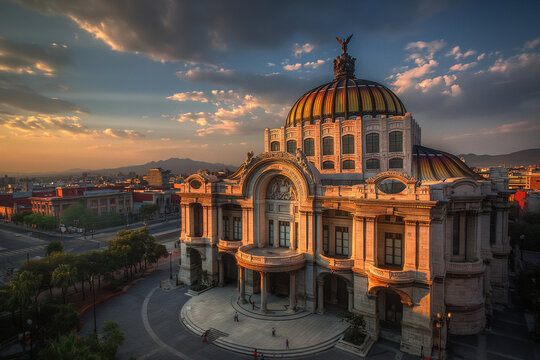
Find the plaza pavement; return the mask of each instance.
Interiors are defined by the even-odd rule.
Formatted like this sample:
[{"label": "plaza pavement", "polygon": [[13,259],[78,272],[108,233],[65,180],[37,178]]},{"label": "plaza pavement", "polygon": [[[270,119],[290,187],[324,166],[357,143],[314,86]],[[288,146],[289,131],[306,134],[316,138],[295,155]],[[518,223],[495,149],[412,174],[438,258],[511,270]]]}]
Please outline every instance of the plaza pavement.
[{"label": "plaza pavement", "polygon": [[[160,283],[169,277],[169,262],[163,261],[159,269],[140,280],[125,294],[114,298],[96,307],[98,328],[100,331],[105,320],[115,320],[126,335],[126,340],[119,350],[118,359],[131,359],[129,358],[158,360],[177,359],[232,359],[253,359],[253,355],[246,355],[216,346],[215,342],[203,343],[202,338],[191,331],[181,322],[180,315],[182,307],[195,297],[187,296],[187,286],[159,288]],[[309,329],[298,327],[292,322],[309,320],[312,315],[293,320],[260,320],[250,319],[242,312],[251,310],[247,305],[239,311],[240,321],[235,324],[233,320],[234,310],[224,310],[225,304],[213,304],[211,291],[226,292],[228,288],[211,290],[198,296],[206,294],[208,307],[200,307],[201,313],[196,315],[202,318],[212,318],[217,322],[207,323],[214,328],[223,326],[220,331],[229,336],[218,336],[215,341],[233,337],[249,346],[261,346],[253,341],[260,341],[265,344],[262,348],[273,346],[284,348],[283,337],[290,336],[290,349],[303,347],[300,339],[304,338],[312,344],[320,340],[316,334],[326,330],[326,325],[314,322]],[[526,360],[539,359],[538,345],[529,340],[524,317],[515,307],[499,311],[491,329],[480,334],[467,337],[451,337],[448,359]],[[419,358],[399,352],[399,344],[384,339],[374,344],[366,359],[374,360],[410,360]],[[332,348],[313,355],[305,355],[303,359],[324,360],[351,360],[360,358],[336,348]],[[80,333],[85,336],[93,331],[93,311],[87,311],[83,317],[83,326]],[[329,320],[331,332],[339,332],[339,320]],[[276,338],[272,338],[271,333],[272,321],[276,324]]]}]

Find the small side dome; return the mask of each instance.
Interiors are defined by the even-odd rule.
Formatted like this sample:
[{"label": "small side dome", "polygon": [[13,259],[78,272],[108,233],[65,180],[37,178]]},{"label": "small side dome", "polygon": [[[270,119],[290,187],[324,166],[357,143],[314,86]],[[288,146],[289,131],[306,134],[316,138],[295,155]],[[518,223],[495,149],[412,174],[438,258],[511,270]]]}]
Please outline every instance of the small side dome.
[{"label": "small side dome", "polygon": [[418,145],[413,146],[412,163],[412,174],[417,180],[424,181],[437,181],[449,178],[468,177],[481,180],[484,179],[472,171],[468,166],[455,156],[451,154],[442,151],[429,148]]}]

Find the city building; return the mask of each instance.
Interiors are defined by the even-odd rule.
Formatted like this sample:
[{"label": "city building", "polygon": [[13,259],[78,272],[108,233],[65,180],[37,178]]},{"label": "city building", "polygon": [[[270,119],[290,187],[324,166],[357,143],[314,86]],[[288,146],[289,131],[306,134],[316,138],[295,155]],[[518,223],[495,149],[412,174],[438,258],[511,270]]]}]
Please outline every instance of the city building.
[{"label": "city building", "polygon": [[[182,262],[178,277],[191,285],[203,269],[218,285],[237,284],[239,301],[244,302],[249,294],[260,293],[260,311],[266,312],[269,292],[289,297],[289,310],[322,313],[337,306],[363,316],[368,334],[376,339],[389,333],[400,338],[401,350],[418,356],[439,345],[437,329],[441,332],[441,347],[445,349],[447,334],[474,334],[483,330],[495,304],[506,304],[508,296],[507,262],[510,251],[507,233],[508,211],[508,176],[495,170],[487,180],[473,172],[455,155],[421,146],[421,129],[399,98],[384,85],[354,77],[354,61],[343,47],[343,54],[334,60],[334,80],[307,92],[294,104],[281,128],[264,130],[265,152],[256,156],[250,151],[241,167],[227,179],[219,179],[202,172],[190,176],[178,188],[181,204],[182,227],[181,232]],[[437,314],[448,315],[452,315],[450,326],[436,327]]]},{"label": "city building", "polygon": [[164,187],[169,188],[170,186],[169,182],[171,174],[170,175],[170,170],[164,170],[160,168],[156,168],[147,170],[147,174],[144,178],[149,186],[154,187]]}]

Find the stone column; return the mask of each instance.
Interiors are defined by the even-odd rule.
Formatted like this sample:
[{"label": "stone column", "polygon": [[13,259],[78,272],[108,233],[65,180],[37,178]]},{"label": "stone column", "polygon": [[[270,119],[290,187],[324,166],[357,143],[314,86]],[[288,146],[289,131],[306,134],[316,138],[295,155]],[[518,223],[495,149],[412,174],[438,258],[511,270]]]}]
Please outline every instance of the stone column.
[{"label": "stone column", "polygon": [[296,310],[296,272],[294,271],[289,272],[290,278],[289,284],[290,282],[289,293],[289,311],[291,312],[295,312]]},{"label": "stone column", "polygon": [[239,266],[239,275],[240,289],[240,293],[239,300],[241,304],[243,304],[247,303],[246,299],[245,298],[245,272],[243,267]]},{"label": "stone column", "polygon": [[322,222],[322,214],[321,212],[317,212],[315,213],[316,221],[316,245],[317,249],[316,254],[318,255],[323,253],[323,248],[322,233],[323,229]]},{"label": "stone column", "polygon": [[353,311],[354,305],[354,288],[350,287],[347,287],[348,299],[348,311],[351,312]]},{"label": "stone column", "polygon": [[377,226],[375,217],[366,217],[366,229],[365,234],[366,232],[365,251],[365,259],[367,264],[376,264],[377,255],[377,251],[376,226]]},{"label": "stone column", "polygon": [[402,258],[403,270],[416,270],[417,266],[416,259],[417,248],[416,250],[417,242],[416,225],[416,221],[414,220],[405,219],[405,231],[404,238],[402,244]]},{"label": "stone column", "polygon": [[217,228],[218,236],[218,240],[223,239],[223,220],[222,211],[222,207],[220,204],[217,209],[217,218],[218,230]]},{"label": "stone column", "polygon": [[263,272],[260,272],[261,284],[261,312],[266,314],[267,310],[267,274]]},{"label": "stone column", "polygon": [[290,222],[290,232],[289,237],[290,235],[290,243],[289,248],[294,251],[296,243],[298,240],[296,237],[296,223],[293,218],[293,221]]},{"label": "stone column", "polygon": [[219,286],[222,287],[224,286],[224,267],[223,260],[222,258],[218,258],[219,274]]},{"label": "stone column", "polygon": [[317,311],[320,315],[324,313],[324,280],[322,279],[318,279],[320,280],[317,280],[318,289],[317,298]]}]

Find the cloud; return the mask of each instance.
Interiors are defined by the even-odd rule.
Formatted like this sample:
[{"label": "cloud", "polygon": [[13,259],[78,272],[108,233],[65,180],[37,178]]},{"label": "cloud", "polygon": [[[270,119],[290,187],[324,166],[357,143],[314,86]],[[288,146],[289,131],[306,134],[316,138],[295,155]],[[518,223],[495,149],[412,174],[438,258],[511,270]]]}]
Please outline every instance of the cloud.
[{"label": "cloud", "polygon": [[293,47],[293,53],[295,57],[299,57],[303,54],[312,52],[314,48],[314,45],[307,43],[301,45],[297,43],[295,43]]},{"label": "cloud", "polygon": [[71,62],[71,55],[67,48],[54,43],[47,47],[33,44],[25,44],[12,41],[0,36],[0,71],[9,73],[51,76],[55,76],[59,69]]},{"label": "cloud", "polygon": [[456,140],[464,138],[473,137],[496,135],[500,135],[518,133],[535,132],[540,131],[540,124],[532,121],[521,121],[512,123],[507,123],[491,128],[485,128],[475,132],[468,133],[457,135],[446,136],[442,138],[445,141],[449,141]]},{"label": "cloud", "polygon": [[41,95],[26,87],[18,85],[13,85],[5,87],[0,84],[0,104],[8,107],[40,114],[53,114],[71,112],[88,112],[85,108],[63,100],[48,97]]},{"label": "cloud", "polygon": [[527,41],[524,45],[524,47],[527,49],[533,49],[537,47],[540,42],[540,37],[537,38],[533,40],[529,41]]},{"label": "cloud", "polygon": [[189,113],[185,113],[177,114],[179,115],[172,120],[174,120],[181,123],[190,122],[195,123],[201,126],[204,126],[208,124],[208,120],[207,119],[209,115],[207,113],[201,112],[195,113],[187,112]]},{"label": "cloud", "polygon": [[449,70],[458,72],[459,71],[464,71],[471,68],[479,64],[476,62],[470,62],[472,63],[463,64],[459,63],[452,66],[451,66]]},{"label": "cloud", "polygon": [[397,93],[401,93],[417,84],[417,80],[433,72],[435,67],[438,66],[438,62],[432,59],[429,61],[411,69],[409,69],[401,73],[397,73],[390,76],[388,79],[393,80],[392,85]]},{"label": "cloud", "polygon": [[115,138],[137,139],[138,138],[144,137],[144,133],[143,135],[142,133],[132,130],[123,129],[125,130],[112,129],[108,128],[104,130],[103,129],[102,133],[107,136],[109,136]]},{"label": "cloud", "polygon": [[306,62],[304,65],[304,67],[309,67],[315,69],[319,67],[320,66],[325,63],[325,61],[320,59],[314,62]]},{"label": "cloud", "polygon": [[275,65],[275,63],[269,62],[268,61],[267,66],[272,67],[276,66]]},{"label": "cloud", "polygon": [[[121,2],[105,0],[94,0],[91,7],[85,0],[14,0],[18,3],[49,15],[62,15],[72,20],[80,28],[106,44],[113,50],[138,53],[159,61],[177,60],[204,63],[215,63],[221,60],[223,51],[275,49],[300,36],[309,44],[314,46],[334,42],[334,36],[328,34],[327,27],[320,24],[332,24],[334,34],[349,33],[351,24],[355,24],[356,31],[368,34],[378,33],[403,36],[414,32],[425,19],[449,6],[449,2],[434,2],[423,0],[373,5],[365,2],[338,2],[329,7],[327,2],[303,0],[299,1],[279,0],[264,2],[245,0],[226,2],[217,0],[183,1],[158,0]],[[358,22],[358,13],[371,15]]]},{"label": "cloud", "polygon": [[217,69],[210,67],[195,67],[186,71],[180,71],[176,73],[180,79],[194,83],[208,83],[214,86],[219,86],[229,88],[235,88],[240,92],[262,98],[269,103],[293,105],[291,103],[304,93],[306,89],[312,88],[328,80],[328,77],[300,78],[296,78],[281,74],[257,74],[227,69]]},{"label": "cloud", "polygon": [[290,64],[283,66],[283,70],[284,69],[288,71],[295,71],[300,69],[302,65],[301,63],[298,63],[294,64]]},{"label": "cloud", "polygon": [[536,65],[536,73],[540,70],[537,65],[540,63],[540,54],[536,53],[521,53],[506,59],[502,58],[497,59],[495,63],[489,68],[489,71],[494,72],[506,73],[509,72],[532,65]]},{"label": "cloud", "polygon": [[[409,50],[420,51],[423,55],[418,53],[414,53],[412,59],[420,59],[423,57],[428,60],[433,59],[435,53],[447,45],[443,39],[429,42],[420,41],[412,42],[408,43],[404,50]],[[425,60],[420,64],[420,65],[424,64]]]},{"label": "cloud", "polygon": [[201,91],[191,91],[193,92],[189,92],[177,93],[171,96],[167,97],[166,98],[166,99],[173,100],[181,102],[190,101],[195,101],[204,103],[208,103],[208,99],[203,95],[205,94]]},{"label": "cloud", "polygon": [[476,54],[476,51],[472,50],[469,50],[464,53],[462,53],[459,46],[455,46],[452,50],[447,53],[446,56],[450,56],[454,57],[455,60],[459,60]]},{"label": "cloud", "polygon": [[81,119],[77,116],[67,116],[45,115],[44,114],[25,116],[21,115],[0,115],[0,126],[13,131],[15,135],[37,136],[42,137],[79,136],[88,136],[100,138],[104,136],[116,138],[134,139],[144,137],[144,135],[134,130],[127,130],[111,129],[109,128],[102,130],[90,128],[80,123]]}]

